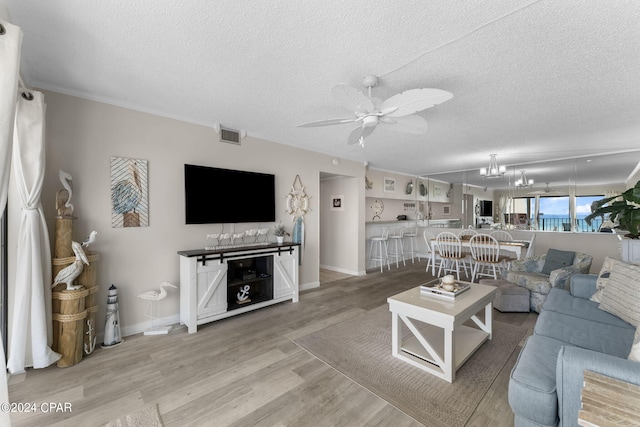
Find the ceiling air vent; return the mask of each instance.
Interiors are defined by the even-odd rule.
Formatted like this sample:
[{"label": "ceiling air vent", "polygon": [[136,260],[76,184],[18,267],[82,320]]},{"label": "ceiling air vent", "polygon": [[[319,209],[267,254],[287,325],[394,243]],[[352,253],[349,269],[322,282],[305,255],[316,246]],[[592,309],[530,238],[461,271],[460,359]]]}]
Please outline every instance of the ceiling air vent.
[{"label": "ceiling air vent", "polygon": [[220,141],[223,142],[239,145],[241,144],[241,135],[239,131],[224,128],[220,126],[219,136],[220,134]]}]

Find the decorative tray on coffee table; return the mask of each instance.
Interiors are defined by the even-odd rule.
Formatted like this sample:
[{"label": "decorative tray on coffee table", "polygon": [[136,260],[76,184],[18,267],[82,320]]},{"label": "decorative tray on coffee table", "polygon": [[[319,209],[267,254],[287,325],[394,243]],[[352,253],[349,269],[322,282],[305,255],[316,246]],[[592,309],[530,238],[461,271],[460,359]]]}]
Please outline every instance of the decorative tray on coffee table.
[{"label": "decorative tray on coffee table", "polygon": [[432,285],[426,284],[420,286],[420,291],[421,295],[425,295],[438,297],[447,299],[452,300],[465,292],[470,289],[470,285],[465,283],[455,282],[455,287],[453,291],[448,291],[443,288],[441,282]]}]

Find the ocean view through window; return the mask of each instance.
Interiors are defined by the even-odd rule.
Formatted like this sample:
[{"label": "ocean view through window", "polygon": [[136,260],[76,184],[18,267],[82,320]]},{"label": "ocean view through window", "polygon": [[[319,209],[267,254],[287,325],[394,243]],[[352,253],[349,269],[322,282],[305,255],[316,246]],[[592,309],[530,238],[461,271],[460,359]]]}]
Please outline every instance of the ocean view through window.
[{"label": "ocean view through window", "polygon": [[[584,218],[591,213],[591,205],[594,201],[602,199],[604,195],[594,195],[590,196],[575,196],[575,213],[573,216],[571,210],[570,196],[545,196],[539,197],[539,202],[538,217],[536,222],[535,197],[515,198],[514,203],[515,211],[519,213],[526,214],[529,219],[529,224],[533,225],[537,223],[537,230],[555,231],[598,232],[602,223],[602,218],[596,218],[591,225],[587,224]],[[572,225],[575,220],[575,226]]]}]

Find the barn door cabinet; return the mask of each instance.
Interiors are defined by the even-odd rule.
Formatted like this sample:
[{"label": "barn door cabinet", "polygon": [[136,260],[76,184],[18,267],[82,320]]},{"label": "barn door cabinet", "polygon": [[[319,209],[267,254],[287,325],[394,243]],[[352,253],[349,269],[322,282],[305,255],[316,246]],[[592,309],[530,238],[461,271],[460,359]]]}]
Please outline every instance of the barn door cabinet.
[{"label": "barn door cabinet", "polygon": [[286,243],[281,245],[272,244],[229,248],[213,250],[191,250],[177,252],[180,256],[180,322],[188,327],[188,333],[195,333],[199,325],[289,300],[297,303],[299,296],[298,261],[299,244]]}]

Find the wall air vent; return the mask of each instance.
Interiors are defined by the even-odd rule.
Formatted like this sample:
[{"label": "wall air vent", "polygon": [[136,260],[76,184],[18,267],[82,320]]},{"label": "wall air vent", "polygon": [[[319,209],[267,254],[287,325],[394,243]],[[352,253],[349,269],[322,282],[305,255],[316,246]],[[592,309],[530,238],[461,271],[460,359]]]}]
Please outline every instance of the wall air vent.
[{"label": "wall air vent", "polygon": [[239,131],[229,129],[220,127],[219,135],[220,137],[220,141],[223,142],[239,145],[241,144],[241,135]]}]

